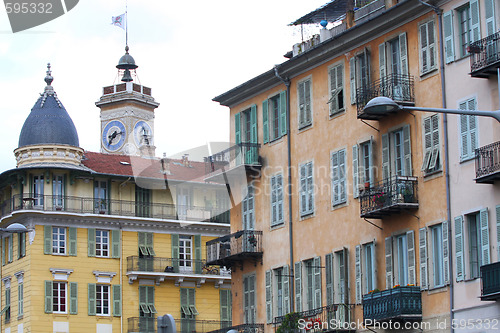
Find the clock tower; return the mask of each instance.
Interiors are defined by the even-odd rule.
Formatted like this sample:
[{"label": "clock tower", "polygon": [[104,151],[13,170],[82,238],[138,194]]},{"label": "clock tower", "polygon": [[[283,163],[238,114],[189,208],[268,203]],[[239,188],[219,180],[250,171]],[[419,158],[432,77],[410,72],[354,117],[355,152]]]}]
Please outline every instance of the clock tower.
[{"label": "clock tower", "polygon": [[129,49],[126,45],[126,53],[121,57],[117,66],[118,70],[118,76],[121,77],[121,83],[109,86],[103,88],[103,94],[96,104],[100,109],[101,129],[100,134],[101,148],[101,152],[105,153],[127,155],[148,156],[155,157],[154,134],[154,111],[159,105],[151,95],[151,88],[143,86],[139,83],[134,82],[135,72],[137,66],[133,58],[129,53]]}]

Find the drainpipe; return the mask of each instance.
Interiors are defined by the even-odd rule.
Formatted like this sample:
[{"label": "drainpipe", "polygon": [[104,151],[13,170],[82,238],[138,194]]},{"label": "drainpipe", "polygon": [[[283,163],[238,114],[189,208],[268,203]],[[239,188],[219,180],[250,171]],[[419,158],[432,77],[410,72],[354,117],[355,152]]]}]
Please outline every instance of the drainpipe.
[{"label": "drainpipe", "polygon": [[[449,138],[447,113],[443,114],[444,138],[445,164],[446,201],[447,208],[448,232],[449,247],[448,251],[449,255],[449,264],[450,296],[450,323],[453,323],[454,319],[454,314],[453,310],[454,306],[454,289],[452,243],[452,228],[451,205],[450,176],[449,175],[450,166],[449,159]],[[426,3],[421,0],[419,2],[432,8],[438,16],[438,26],[440,46],[440,66],[441,78],[442,100],[442,107],[447,108],[446,98],[445,71],[444,45],[443,28],[442,15],[443,11],[439,7]],[[450,332],[454,333],[454,326],[450,325]]]},{"label": "drainpipe", "polygon": [[274,66],[275,76],[285,84],[287,90],[286,107],[287,136],[287,156],[288,160],[287,169],[288,176],[287,185],[288,208],[289,222],[289,243],[290,265],[289,274],[288,279],[292,278],[291,284],[289,282],[290,293],[289,299],[291,312],[295,312],[294,293],[294,267],[293,244],[293,228],[292,201],[292,178],[291,171],[292,173],[291,158],[291,140],[290,117],[290,83],[291,83],[289,78],[282,78],[279,74],[279,65]]}]

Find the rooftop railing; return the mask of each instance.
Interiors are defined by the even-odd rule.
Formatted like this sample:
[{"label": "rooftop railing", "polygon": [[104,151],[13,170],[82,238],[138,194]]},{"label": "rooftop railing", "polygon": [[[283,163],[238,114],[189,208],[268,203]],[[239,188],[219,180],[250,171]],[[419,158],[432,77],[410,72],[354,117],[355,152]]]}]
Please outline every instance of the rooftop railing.
[{"label": "rooftop railing", "polygon": [[55,195],[41,195],[25,193],[15,195],[1,203],[1,218],[16,211],[37,210],[43,211],[64,212],[80,214],[98,214],[122,216],[131,216],[158,219],[168,219],[194,221],[200,221],[218,223],[229,223],[229,211],[223,211],[217,208],[196,206],[141,202],[132,201],[69,196]]},{"label": "rooftop railing", "polygon": [[231,270],[214,265],[207,265],[206,260],[192,259],[165,258],[159,257],[149,257],[129,256],[127,259],[127,272],[137,271],[142,272],[158,272],[169,273],[192,274],[215,275],[231,276]]},{"label": "rooftop railing", "polygon": [[495,179],[500,179],[500,141],[476,149],[475,152],[476,182],[481,183],[485,182],[486,183],[491,182]]},{"label": "rooftop railing", "polygon": [[207,259],[207,264],[217,264],[227,266],[231,266],[232,262],[244,260],[249,257],[256,258],[261,257],[263,252],[262,243],[262,231],[248,230],[238,231],[238,232],[211,240],[206,243]]},{"label": "rooftop railing", "polygon": [[482,39],[472,43],[468,47],[468,51],[470,55],[471,77],[477,77],[487,78],[491,75],[496,73],[496,69],[500,66],[500,32],[497,32]]}]

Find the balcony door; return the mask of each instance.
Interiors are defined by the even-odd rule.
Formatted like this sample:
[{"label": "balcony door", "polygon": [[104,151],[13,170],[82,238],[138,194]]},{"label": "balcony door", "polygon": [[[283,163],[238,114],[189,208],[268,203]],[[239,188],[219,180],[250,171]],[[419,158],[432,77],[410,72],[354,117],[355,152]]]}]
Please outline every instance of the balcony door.
[{"label": "balcony door", "polygon": [[95,212],[98,213],[107,213],[108,209],[108,181],[97,180],[95,181],[94,182],[94,204]]},{"label": "balcony door", "polygon": [[253,186],[247,186],[247,192],[246,196],[242,199],[242,225],[244,233],[243,234],[243,240],[241,241],[242,251],[245,252],[253,252],[255,244],[250,241],[253,235],[252,231],[254,230],[255,226],[255,220],[254,193]]},{"label": "balcony door", "polygon": [[256,317],[255,284],[255,275],[251,275],[244,277],[243,283],[244,287],[244,324],[252,324],[256,322]]},{"label": "balcony door", "polygon": [[43,207],[44,203],[44,176],[42,175],[34,175],[33,178],[32,187],[33,191],[33,206],[38,208]]},{"label": "balcony door", "polygon": [[190,190],[187,188],[178,188],[177,191],[177,208],[178,218],[181,220],[186,220],[188,217],[188,209],[189,211],[191,205],[191,201]]},{"label": "balcony door", "polygon": [[379,69],[381,85],[381,95],[390,97],[396,101],[404,101],[409,99],[410,93],[407,81],[407,77],[409,73],[407,55],[407,42],[406,33],[402,33],[398,37],[380,45],[379,46]]}]

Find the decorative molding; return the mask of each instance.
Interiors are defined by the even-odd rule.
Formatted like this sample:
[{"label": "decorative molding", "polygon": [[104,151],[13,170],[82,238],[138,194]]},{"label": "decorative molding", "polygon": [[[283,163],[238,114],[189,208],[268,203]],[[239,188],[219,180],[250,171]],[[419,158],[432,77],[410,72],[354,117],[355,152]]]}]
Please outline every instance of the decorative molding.
[{"label": "decorative molding", "polygon": [[129,274],[131,275],[128,275],[129,280],[129,284],[133,284],[135,280],[137,280],[138,275],[134,274]]},{"label": "decorative molding", "polygon": [[128,107],[125,109],[119,109],[111,111],[105,111],[101,112],[101,121],[106,122],[110,120],[128,117],[134,117],[139,118],[145,120],[154,120],[154,111],[145,111],[138,108],[132,108]]},{"label": "decorative molding", "polygon": [[93,273],[95,276],[98,283],[111,283],[111,281],[116,274],[115,272],[97,271],[93,271]]},{"label": "decorative molding", "polygon": [[179,287],[182,282],[184,281],[184,277],[178,277],[175,279],[175,283],[174,283],[176,287]]},{"label": "decorative molding", "polygon": [[35,239],[36,233],[36,232],[35,228],[31,228],[33,229],[29,230],[28,235],[29,240],[29,244],[32,245]]},{"label": "decorative molding", "polygon": [[67,281],[69,276],[73,271],[72,269],[51,268],[50,268],[50,272],[53,274],[53,278],[56,280],[58,280]]},{"label": "decorative molding", "polygon": [[156,285],[159,286],[161,282],[164,282],[165,278],[165,276],[160,276],[156,278]]},{"label": "decorative molding", "polygon": [[202,283],[203,285],[206,281],[206,278],[199,278],[201,279],[197,279],[196,283],[196,287],[199,288],[200,288]]},{"label": "decorative molding", "polygon": [[18,284],[19,284],[23,283],[24,275],[24,271],[19,271],[15,273],[14,274],[14,275],[17,279]]},{"label": "decorative molding", "polygon": [[11,276],[7,276],[7,277],[2,278],[2,281],[5,286],[5,289],[9,289],[11,286]]}]

